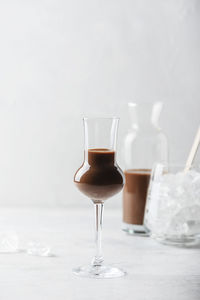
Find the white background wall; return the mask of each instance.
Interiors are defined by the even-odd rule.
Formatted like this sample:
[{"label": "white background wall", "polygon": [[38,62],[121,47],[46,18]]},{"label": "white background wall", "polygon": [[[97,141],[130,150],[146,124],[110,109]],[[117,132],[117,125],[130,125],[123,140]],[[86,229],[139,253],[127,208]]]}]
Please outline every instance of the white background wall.
[{"label": "white background wall", "polygon": [[74,172],[81,163],[83,135],[81,118],[83,114],[97,112],[121,115],[119,146],[126,124],[124,109],[127,102],[131,100],[141,102],[160,100],[165,101],[165,109],[162,115],[161,125],[169,137],[171,160],[185,161],[188,152],[200,118],[200,0],[111,0],[28,0],[1,0],[0,5],[0,178],[0,205],[40,205],[44,206],[65,205],[80,205],[81,199],[72,182]]}]

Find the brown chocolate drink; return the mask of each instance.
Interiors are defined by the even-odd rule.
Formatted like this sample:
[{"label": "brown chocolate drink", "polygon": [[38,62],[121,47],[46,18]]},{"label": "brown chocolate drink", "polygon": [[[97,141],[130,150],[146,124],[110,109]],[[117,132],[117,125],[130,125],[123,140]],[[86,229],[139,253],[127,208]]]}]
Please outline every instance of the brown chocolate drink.
[{"label": "brown chocolate drink", "polygon": [[150,176],[151,170],[139,169],[129,169],[124,172],[126,181],[123,192],[123,220],[125,223],[132,224],[142,225],[143,223],[144,214],[146,199]]},{"label": "brown chocolate drink", "polygon": [[97,149],[89,149],[85,154],[85,159],[83,165],[79,168],[74,177],[74,181],[79,190],[95,202],[101,202],[114,195],[120,191],[123,187],[124,181],[123,173],[115,161],[115,152],[108,149],[99,148]]}]

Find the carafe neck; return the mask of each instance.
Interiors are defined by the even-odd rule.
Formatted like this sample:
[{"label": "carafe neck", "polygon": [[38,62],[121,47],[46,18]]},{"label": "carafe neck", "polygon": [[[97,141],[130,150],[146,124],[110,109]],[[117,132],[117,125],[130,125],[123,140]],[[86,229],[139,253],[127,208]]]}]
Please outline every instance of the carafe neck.
[{"label": "carafe neck", "polygon": [[130,102],[129,104],[128,102],[129,113],[131,124],[131,128],[135,130],[140,129],[146,131],[148,131],[154,129],[160,130],[159,121],[159,120],[163,105],[162,102],[148,103],[138,104]]}]

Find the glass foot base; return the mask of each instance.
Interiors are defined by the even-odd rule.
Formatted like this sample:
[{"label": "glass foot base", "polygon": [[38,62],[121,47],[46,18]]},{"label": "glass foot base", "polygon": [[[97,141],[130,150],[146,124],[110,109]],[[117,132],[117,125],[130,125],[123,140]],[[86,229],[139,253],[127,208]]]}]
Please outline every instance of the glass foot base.
[{"label": "glass foot base", "polygon": [[90,265],[88,266],[84,266],[73,269],[73,273],[78,276],[83,277],[100,279],[105,278],[117,278],[126,275],[126,272],[116,267],[101,265],[103,266],[94,266]]},{"label": "glass foot base", "polygon": [[131,235],[144,236],[149,236],[149,231],[144,225],[130,224],[124,222],[122,225],[122,230],[126,232]]}]

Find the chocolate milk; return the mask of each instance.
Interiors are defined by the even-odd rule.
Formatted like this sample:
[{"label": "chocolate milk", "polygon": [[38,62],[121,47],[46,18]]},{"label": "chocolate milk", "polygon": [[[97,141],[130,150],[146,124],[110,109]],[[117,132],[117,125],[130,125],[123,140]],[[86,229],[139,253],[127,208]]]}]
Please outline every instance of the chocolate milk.
[{"label": "chocolate milk", "polygon": [[83,165],[79,168],[74,177],[74,181],[79,190],[95,202],[101,202],[114,195],[120,191],[123,187],[124,181],[123,173],[115,161],[115,152],[111,150],[107,149],[97,148],[99,149],[89,149],[85,154],[85,159]]},{"label": "chocolate milk", "polygon": [[126,181],[125,180],[125,184],[123,192],[123,222],[130,224],[142,225],[143,223],[144,214],[146,199],[150,176],[151,170],[141,169],[129,169],[124,172]]}]

